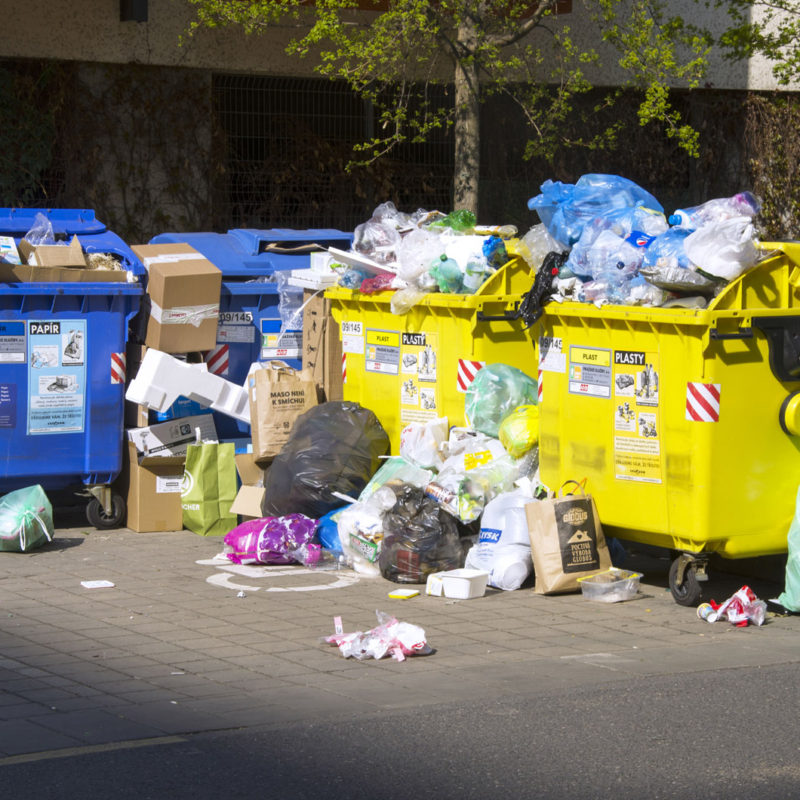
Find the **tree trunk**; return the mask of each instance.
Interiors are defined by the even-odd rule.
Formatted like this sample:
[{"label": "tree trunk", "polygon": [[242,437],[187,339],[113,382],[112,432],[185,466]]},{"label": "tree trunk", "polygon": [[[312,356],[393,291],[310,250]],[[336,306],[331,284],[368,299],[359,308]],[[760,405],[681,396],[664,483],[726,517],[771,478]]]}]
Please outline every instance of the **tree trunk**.
[{"label": "tree trunk", "polygon": [[[453,209],[467,209],[478,216],[478,188],[480,167],[479,96],[478,71],[473,61],[464,61],[463,57],[455,63],[454,84],[455,96]],[[465,22],[459,27],[457,39],[460,52],[468,54],[474,52],[476,39],[473,23]]]}]

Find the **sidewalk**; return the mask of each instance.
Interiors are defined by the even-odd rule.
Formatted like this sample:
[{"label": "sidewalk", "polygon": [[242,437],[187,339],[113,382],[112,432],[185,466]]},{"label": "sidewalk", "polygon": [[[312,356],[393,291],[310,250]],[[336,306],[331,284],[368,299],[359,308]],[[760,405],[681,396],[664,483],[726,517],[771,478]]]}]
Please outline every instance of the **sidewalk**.
[{"label": "sidewalk", "polygon": [[[694,609],[675,605],[667,587],[668,560],[633,554],[630,566],[645,573],[638,599],[618,604],[589,603],[579,595],[539,597],[528,588],[506,593],[491,590],[484,598],[464,601],[422,595],[402,602],[386,596],[397,585],[385,580],[361,578],[350,572],[312,573],[299,566],[238,568],[216,559],[222,539],[203,539],[187,531],[149,534],[72,528],[59,531],[53,544],[28,554],[2,554],[0,569],[0,765],[21,754],[149,741],[195,732],[385,713],[398,709],[540,693],[559,688],[644,679],[652,675],[796,662],[800,617],[770,617],[762,628],[737,629],[725,622],[711,625],[698,619]],[[392,659],[360,662],[344,659],[336,648],[318,641],[333,632],[333,616],[341,616],[345,632],[374,628],[376,608],[423,627],[435,654],[398,663]],[[713,571],[703,597],[723,600],[746,582],[765,600],[780,593],[783,583]],[[81,580],[112,580],[114,588],[84,589]]]}]

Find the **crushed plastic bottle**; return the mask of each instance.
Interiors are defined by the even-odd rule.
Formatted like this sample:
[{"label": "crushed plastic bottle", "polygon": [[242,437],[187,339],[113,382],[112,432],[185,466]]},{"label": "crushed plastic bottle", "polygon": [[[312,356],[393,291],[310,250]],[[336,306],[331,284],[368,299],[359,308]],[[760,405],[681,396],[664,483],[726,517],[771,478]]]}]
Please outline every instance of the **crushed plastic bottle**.
[{"label": "crushed plastic bottle", "polygon": [[710,222],[720,222],[738,216],[754,217],[760,210],[761,204],[758,198],[748,191],[744,191],[728,198],[717,198],[709,200],[697,206],[684,209],[677,209],[669,218],[670,225],[694,230]]},{"label": "crushed plastic bottle", "polygon": [[462,293],[474,294],[483,283],[486,275],[488,265],[486,260],[481,253],[474,253],[468,260],[464,271],[462,287]]}]

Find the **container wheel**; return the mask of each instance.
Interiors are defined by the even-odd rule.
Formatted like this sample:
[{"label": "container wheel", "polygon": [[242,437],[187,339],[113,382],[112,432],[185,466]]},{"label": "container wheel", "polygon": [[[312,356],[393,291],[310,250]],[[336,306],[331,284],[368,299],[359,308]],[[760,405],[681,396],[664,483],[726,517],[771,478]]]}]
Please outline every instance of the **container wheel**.
[{"label": "container wheel", "polygon": [[86,514],[88,522],[97,529],[112,529],[120,526],[126,514],[126,506],[125,501],[121,495],[112,492],[111,499],[112,510],[110,514],[107,514],[100,501],[96,497],[91,498],[86,507]]},{"label": "container wheel", "polygon": [[[682,555],[672,562],[669,572],[669,587],[675,602],[684,606],[696,606],[703,595],[692,562],[686,562]],[[682,561],[684,561],[682,580],[677,582]]]}]

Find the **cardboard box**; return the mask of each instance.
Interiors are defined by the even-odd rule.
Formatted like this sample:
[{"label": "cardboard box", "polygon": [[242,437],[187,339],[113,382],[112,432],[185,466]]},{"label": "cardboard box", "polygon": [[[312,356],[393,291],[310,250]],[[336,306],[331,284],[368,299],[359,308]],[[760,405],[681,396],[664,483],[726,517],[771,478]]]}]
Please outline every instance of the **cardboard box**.
[{"label": "cardboard box", "polygon": [[185,457],[188,445],[196,441],[196,429],[200,429],[201,440],[218,440],[212,414],[204,414],[169,421],[148,426],[131,429],[127,431],[128,440],[135,445],[139,454],[153,457],[164,458],[172,456],[180,456]]},{"label": "cardboard box", "polygon": [[305,291],[304,295],[303,326],[303,367],[310,369],[321,396],[319,401],[339,401],[343,399],[342,364],[342,349],[339,328],[330,311],[330,303],[321,292]]},{"label": "cardboard box", "polygon": [[145,266],[148,273],[146,301],[141,315],[144,341],[147,346],[168,353],[184,353],[215,348],[216,344],[222,274],[218,268],[188,244],[135,245],[131,248]]},{"label": "cardboard box", "polygon": [[231,512],[240,516],[244,521],[261,518],[263,518],[262,507],[265,491],[263,487],[242,485],[239,490],[230,508]]},{"label": "cardboard box", "polygon": [[83,250],[77,236],[73,236],[69,245],[63,245],[51,244],[34,246],[24,239],[20,241],[19,250],[21,257],[27,265],[42,267],[57,267],[80,268],[85,269],[87,265]]},{"label": "cardboard box", "polygon": [[36,263],[20,264],[0,262],[0,282],[127,282],[130,274],[125,270],[88,269],[82,249],[76,236],[69,245],[42,245],[35,247],[24,240],[20,240],[19,253],[24,261],[33,256]]},{"label": "cardboard box", "polygon": [[160,457],[140,457],[133,442],[129,441],[126,450],[120,482],[127,501],[127,528],[139,532],[174,531],[183,530],[181,495],[181,488],[184,471],[184,456]]},{"label": "cardboard box", "polygon": [[269,462],[257,461],[252,452],[248,453],[236,453],[235,460],[237,470],[240,480],[243,485],[256,486],[263,486]]}]

